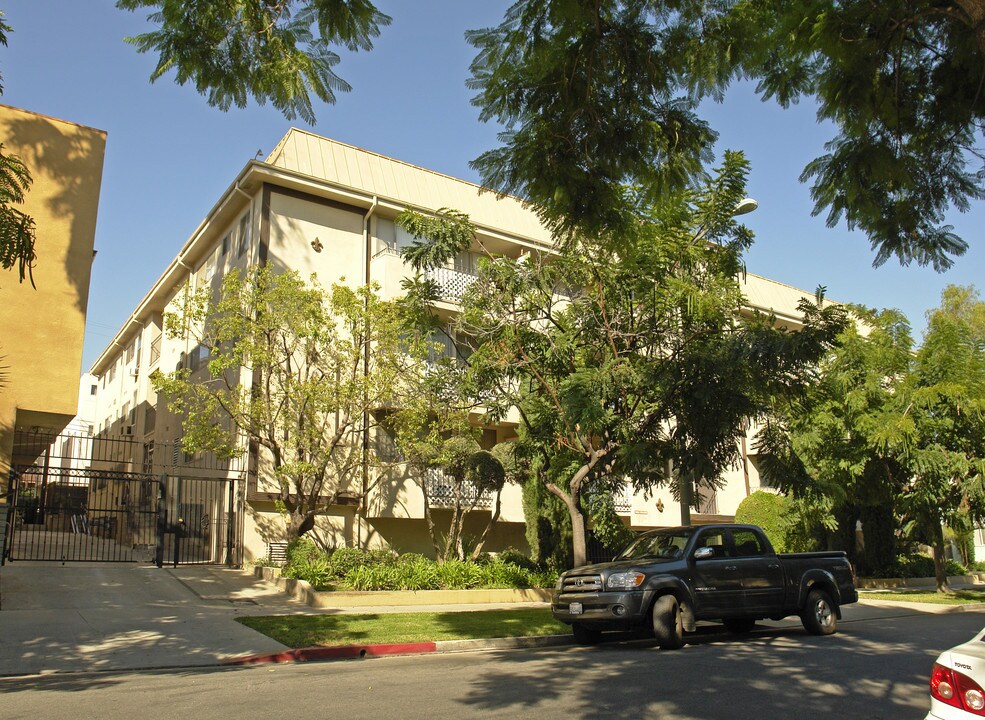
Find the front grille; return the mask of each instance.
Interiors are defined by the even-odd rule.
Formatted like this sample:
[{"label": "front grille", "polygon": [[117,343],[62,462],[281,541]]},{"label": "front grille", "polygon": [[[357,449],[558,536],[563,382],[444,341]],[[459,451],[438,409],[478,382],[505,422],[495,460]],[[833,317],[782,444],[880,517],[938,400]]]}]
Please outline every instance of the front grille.
[{"label": "front grille", "polygon": [[593,575],[574,575],[565,577],[562,586],[562,593],[591,593],[601,591],[603,586],[601,575],[591,574]]}]

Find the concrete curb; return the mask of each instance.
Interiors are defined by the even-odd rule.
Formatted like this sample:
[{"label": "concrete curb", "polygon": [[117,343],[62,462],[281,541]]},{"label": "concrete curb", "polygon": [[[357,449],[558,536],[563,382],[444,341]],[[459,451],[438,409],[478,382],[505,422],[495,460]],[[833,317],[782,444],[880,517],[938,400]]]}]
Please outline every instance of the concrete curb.
[{"label": "concrete curb", "polygon": [[552,635],[503,638],[476,639],[407,643],[302,648],[289,650],[277,653],[254,655],[224,660],[220,664],[228,666],[240,666],[279,663],[371,658],[388,656],[462,652],[482,650],[520,649],[567,645],[574,643],[571,635]]},{"label": "concrete curb", "polygon": [[866,598],[860,593],[859,604],[883,607],[907,608],[921,612],[932,614],[944,614],[968,612],[985,612],[985,603],[975,603],[954,605],[950,604],[916,602],[881,598]]}]

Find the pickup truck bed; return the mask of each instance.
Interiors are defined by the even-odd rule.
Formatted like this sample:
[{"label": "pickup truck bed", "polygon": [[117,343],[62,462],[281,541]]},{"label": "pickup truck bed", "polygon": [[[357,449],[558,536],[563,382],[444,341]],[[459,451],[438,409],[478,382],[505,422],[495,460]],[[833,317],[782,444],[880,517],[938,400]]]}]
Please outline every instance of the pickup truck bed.
[{"label": "pickup truck bed", "polygon": [[828,552],[776,554],[762,530],[753,525],[719,524],[706,526],[663,529],[642,534],[612,562],[579,567],[562,574],[552,598],[552,613],[558,620],[570,624],[577,641],[588,643],[598,641],[602,631],[651,627],[662,647],[681,647],[685,631],[693,631],[698,620],[721,620],[732,632],[747,632],[759,620],[799,615],[808,632],[823,635],[835,633],[842,606],[857,601],[853,570],[844,552]]}]

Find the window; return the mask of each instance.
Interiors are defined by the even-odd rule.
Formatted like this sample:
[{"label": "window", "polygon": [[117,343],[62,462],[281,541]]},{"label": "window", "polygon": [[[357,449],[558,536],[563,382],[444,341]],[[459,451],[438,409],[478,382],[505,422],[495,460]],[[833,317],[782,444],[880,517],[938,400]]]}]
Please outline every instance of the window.
[{"label": "window", "polygon": [[724,530],[710,530],[701,535],[694,549],[705,547],[711,547],[714,551],[713,557],[724,557],[729,556]]},{"label": "window", "polygon": [[245,214],[240,220],[238,232],[238,256],[242,258],[250,244],[250,226],[249,222],[250,218],[249,214]]},{"label": "window", "polygon": [[90,388],[90,395],[95,396],[97,393],[98,385],[96,384],[92,384]]},{"label": "window", "polygon": [[740,557],[761,556],[764,552],[761,542],[755,533],[749,530],[737,530],[733,532],[736,555]]},{"label": "window", "polygon": [[229,233],[223,237],[221,247],[221,255],[223,256],[227,255],[229,247],[230,237]]}]

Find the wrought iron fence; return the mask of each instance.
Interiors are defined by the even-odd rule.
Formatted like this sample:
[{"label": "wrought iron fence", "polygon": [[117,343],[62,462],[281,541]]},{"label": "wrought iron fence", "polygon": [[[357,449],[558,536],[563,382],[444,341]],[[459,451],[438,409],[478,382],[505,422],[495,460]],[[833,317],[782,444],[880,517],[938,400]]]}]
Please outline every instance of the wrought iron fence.
[{"label": "wrought iron fence", "polygon": [[[430,506],[437,508],[451,508],[455,506],[456,488],[456,483],[454,479],[449,477],[439,468],[429,468],[425,474],[425,488]],[[491,493],[479,493],[476,487],[467,483],[462,483],[458,489],[461,505],[466,508],[472,506],[474,501],[475,507],[481,509],[491,509],[494,499]]]}]

